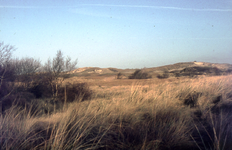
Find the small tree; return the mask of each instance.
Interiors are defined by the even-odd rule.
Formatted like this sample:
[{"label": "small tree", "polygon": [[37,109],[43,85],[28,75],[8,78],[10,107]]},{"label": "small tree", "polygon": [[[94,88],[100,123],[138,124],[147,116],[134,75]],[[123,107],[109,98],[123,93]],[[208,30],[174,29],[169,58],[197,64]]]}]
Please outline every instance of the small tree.
[{"label": "small tree", "polygon": [[[45,73],[46,78],[49,83],[50,86],[52,90],[53,96],[55,99],[56,102],[59,92],[58,90],[60,89],[59,86],[63,81],[64,79],[60,74],[65,71],[71,71],[71,70],[76,68],[77,62],[77,60],[76,60],[73,62],[72,62],[70,57],[67,57],[65,61],[65,59],[61,50],[58,50],[56,55],[52,60],[51,62],[51,59],[48,59],[48,60],[43,67],[43,70]],[[56,110],[55,103],[54,105],[54,111]]]},{"label": "small tree", "polygon": [[63,52],[62,54],[61,50],[58,50],[56,55],[57,56],[53,58],[52,67],[52,71],[55,76],[58,76],[61,72],[65,70],[64,59]]},{"label": "small tree", "polygon": [[0,88],[1,86],[2,85],[4,81],[11,80],[13,79],[15,72],[14,74],[14,69],[11,64],[10,61],[11,61],[12,53],[15,49],[13,46],[9,45],[4,45],[4,42],[1,42],[0,45]]},{"label": "small tree", "polygon": [[11,93],[13,90],[10,84],[8,84],[8,82],[14,80],[14,69],[11,65],[10,63],[12,55],[12,52],[16,49],[13,46],[9,45],[4,45],[4,44],[2,41],[0,44],[0,111],[2,114],[3,108],[3,101],[6,101],[11,94]]},{"label": "small tree", "polygon": [[75,61],[71,62],[71,57],[68,56],[66,59],[65,64],[65,71],[71,71],[75,69],[76,69],[77,62],[77,58]]},{"label": "small tree", "polygon": [[0,64],[1,66],[5,65],[10,61],[12,56],[12,52],[15,50],[14,46],[8,45],[4,45],[4,42],[0,42]]},{"label": "small tree", "polygon": [[67,57],[65,61],[65,59],[61,50],[58,50],[56,55],[52,60],[52,62],[49,58],[47,62],[46,62],[43,68],[43,69],[46,73],[47,78],[49,79],[51,88],[52,88],[54,98],[55,97],[57,97],[58,93],[58,84],[62,82],[63,80],[63,78],[59,75],[63,72],[66,71],[70,71],[76,68],[77,62],[77,58],[76,60],[72,62],[70,57]]},{"label": "small tree", "polygon": [[20,58],[22,59],[17,58],[11,61],[13,68],[14,66],[15,73],[20,81],[25,82],[32,82],[30,81],[34,78],[35,74],[36,73],[40,71],[41,65],[40,61],[39,59],[35,59],[31,57],[26,57],[24,58]]},{"label": "small tree", "polygon": [[77,59],[73,61],[72,62],[71,57],[67,56],[67,58],[65,59],[62,52],[60,51],[62,50],[58,50],[56,55],[57,56],[53,58],[51,62],[51,59],[48,59],[44,66],[42,70],[45,72],[49,72],[53,74],[55,76],[57,76],[61,74],[59,73],[66,71],[70,71],[76,69],[77,61]]},{"label": "small tree", "polygon": [[20,59],[21,60],[17,59],[16,58],[17,68],[15,69],[19,69],[17,73],[18,75],[27,74],[33,74],[39,71],[40,67],[41,67],[41,63],[39,59],[35,59],[31,57],[27,57]]},{"label": "small tree", "polygon": [[2,85],[3,81],[3,80],[12,79],[13,75],[14,77],[14,72],[12,67],[10,63],[12,55],[12,53],[15,49],[14,46],[8,45],[4,45],[4,42],[1,42],[0,45],[0,86]]}]

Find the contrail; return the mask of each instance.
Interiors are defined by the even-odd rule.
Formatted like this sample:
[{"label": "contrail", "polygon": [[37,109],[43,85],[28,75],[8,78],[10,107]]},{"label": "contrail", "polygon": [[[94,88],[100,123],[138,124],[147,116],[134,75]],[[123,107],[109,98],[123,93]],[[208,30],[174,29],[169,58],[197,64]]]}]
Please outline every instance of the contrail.
[{"label": "contrail", "polygon": [[100,4],[84,4],[82,5],[91,6],[107,7],[120,7],[135,8],[146,8],[161,9],[177,10],[190,11],[205,11],[220,12],[232,12],[232,9],[208,9],[210,8],[204,9],[190,8],[174,7],[159,6],[155,6],[139,5],[116,5]]},{"label": "contrail", "polygon": [[[132,8],[143,8],[160,9],[178,10],[183,11],[194,11],[211,12],[232,12],[232,9],[220,9],[208,8],[204,9],[192,8],[172,7],[162,6],[157,6],[139,5],[118,5],[100,4],[80,4],[79,6],[89,6],[106,7],[115,7]],[[0,4],[0,8],[4,8],[21,9],[31,9],[36,8],[34,9],[49,8],[65,8],[63,7],[69,8],[73,8],[78,7],[78,5],[76,6],[46,6],[14,6],[1,6]]]},{"label": "contrail", "polygon": [[0,8],[9,8],[16,9],[14,8],[18,9],[17,8],[25,9],[34,8],[38,8],[34,6],[0,6]]},{"label": "contrail", "polygon": [[42,9],[57,8],[62,8],[66,6],[19,6],[5,5],[7,6],[0,5],[0,8],[4,8],[17,9]]}]

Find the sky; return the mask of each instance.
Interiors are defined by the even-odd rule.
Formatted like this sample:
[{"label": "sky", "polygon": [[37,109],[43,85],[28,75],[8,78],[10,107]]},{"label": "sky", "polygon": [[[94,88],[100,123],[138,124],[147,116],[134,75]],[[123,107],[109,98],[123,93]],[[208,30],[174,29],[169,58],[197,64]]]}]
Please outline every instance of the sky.
[{"label": "sky", "polygon": [[77,67],[100,67],[105,68],[109,67],[120,68],[145,68],[154,67],[182,62],[201,61],[215,63],[232,63],[232,0],[154,0],[52,0],[0,0],[0,41],[15,47],[14,57],[32,57],[36,59],[40,59],[42,63],[55,56],[57,51],[61,50],[65,56],[70,56],[73,60],[78,59]]}]

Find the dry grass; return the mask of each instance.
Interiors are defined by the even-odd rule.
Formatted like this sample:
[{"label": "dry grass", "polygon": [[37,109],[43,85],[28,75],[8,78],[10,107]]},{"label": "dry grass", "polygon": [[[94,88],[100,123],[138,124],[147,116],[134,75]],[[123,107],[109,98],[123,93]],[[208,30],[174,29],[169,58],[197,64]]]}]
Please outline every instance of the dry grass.
[{"label": "dry grass", "polygon": [[184,78],[180,80],[164,80],[160,81],[156,80],[134,81],[132,85],[126,84],[116,86],[112,86],[112,80],[110,84],[92,84],[91,89],[95,91],[92,100],[88,101],[70,103],[65,111],[54,114],[41,117],[31,116],[22,111],[18,111],[12,108],[5,117],[1,116],[0,121],[0,125],[1,149],[64,149],[141,149],[170,150],[189,149],[193,150],[197,149],[222,150],[232,149],[230,142],[232,138],[232,76],[204,77],[193,79]]}]

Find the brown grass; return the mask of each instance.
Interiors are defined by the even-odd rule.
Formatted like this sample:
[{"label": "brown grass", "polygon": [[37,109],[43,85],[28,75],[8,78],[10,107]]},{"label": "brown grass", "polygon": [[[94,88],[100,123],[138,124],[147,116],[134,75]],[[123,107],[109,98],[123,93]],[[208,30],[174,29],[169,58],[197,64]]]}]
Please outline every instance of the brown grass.
[{"label": "brown grass", "polygon": [[[0,135],[1,149],[64,149],[136,149],[175,150],[184,149],[193,150],[197,149],[222,150],[232,149],[232,120],[232,75],[228,76],[208,77],[202,77],[194,79],[184,78],[179,79],[149,80],[133,80],[133,82],[124,84],[117,84],[127,80],[114,80],[104,81],[95,80],[90,83],[90,87],[95,93],[90,101],[76,102],[70,103],[64,111],[50,115],[46,115],[38,117],[26,114],[23,110],[19,111],[14,109],[10,109],[6,116],[0,118]],[[193,106],[186,102],[194,104]]]}]

